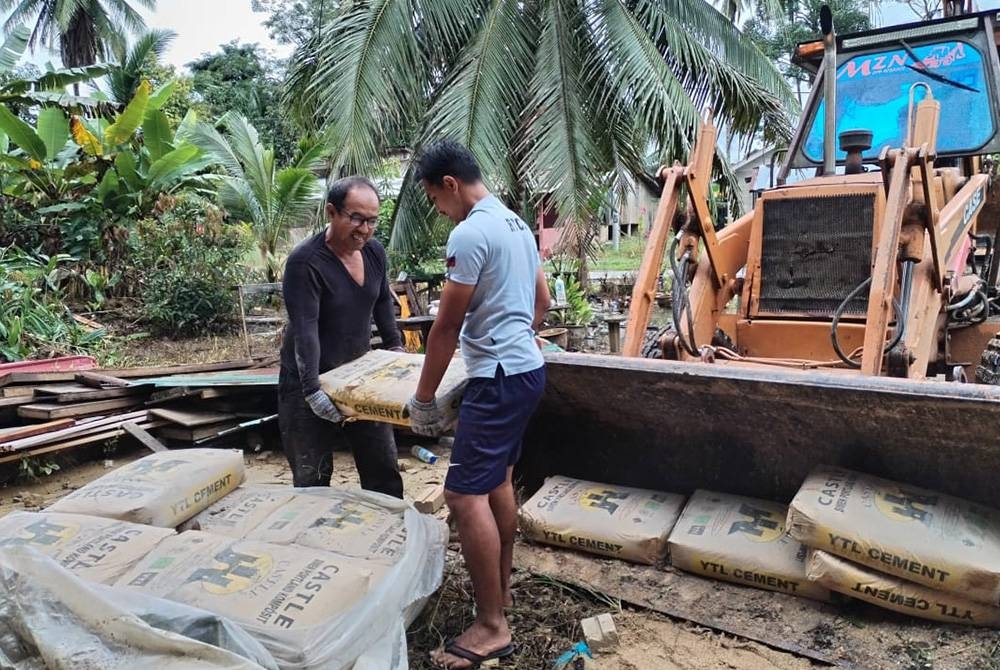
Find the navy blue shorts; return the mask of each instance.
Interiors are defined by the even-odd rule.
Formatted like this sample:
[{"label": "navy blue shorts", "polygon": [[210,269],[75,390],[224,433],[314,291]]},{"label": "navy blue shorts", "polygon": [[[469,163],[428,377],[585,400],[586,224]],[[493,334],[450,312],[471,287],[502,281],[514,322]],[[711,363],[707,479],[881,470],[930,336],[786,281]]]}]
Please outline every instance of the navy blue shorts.
[{"label": "navy blue shorts", "polygon": [[480,495],[489,493],[505,482],[507,468],[514,465],[520,456],[523,436],[530,418],[540,401],[545,385],[545,366],[529,372],[506,376],[499,364],[494,378],[471,378],[463,394],[445,488],[459,494]]}]

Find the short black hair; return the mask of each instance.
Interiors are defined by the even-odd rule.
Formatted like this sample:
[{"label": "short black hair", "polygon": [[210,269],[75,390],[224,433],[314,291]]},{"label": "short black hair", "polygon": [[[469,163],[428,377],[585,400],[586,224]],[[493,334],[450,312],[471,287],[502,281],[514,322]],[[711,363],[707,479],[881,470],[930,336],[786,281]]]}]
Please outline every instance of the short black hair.
[{"label": "short black hair", "polygon": [[381,203],[381,198],[377,188],[371,180],[363,176],[355,175],[341,178],[333,182],[328,189],[327,198],[327,202],[335,208],[338,212],[342,211],[345,200],[351,190],[355,188],[369,188],[374,192]]},{"label": "short black hair", "polygon": [[425,181],[436,186],[441,186],[444,176],[451,176],[465,183],[474,183],[481,180],[481,170],[471,151],[459,142],[449,139],[442,139],[427,145],[420,153],[416,167],[416,177],[418,181]]}]

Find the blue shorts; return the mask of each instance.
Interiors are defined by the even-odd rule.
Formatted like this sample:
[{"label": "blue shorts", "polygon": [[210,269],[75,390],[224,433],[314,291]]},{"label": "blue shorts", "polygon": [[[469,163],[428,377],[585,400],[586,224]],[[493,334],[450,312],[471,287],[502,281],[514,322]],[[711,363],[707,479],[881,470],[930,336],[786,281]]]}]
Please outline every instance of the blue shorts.
[{"label": "blue shorts", "polygon": [[505,375],[499,364],[494,378],[470,378],[463,395],[449,467],[445,482],[445,489],[459,494],[478,495],[487,494],[501,485],[506,479],[507,468],[514,465],[520,456],[523,436],[530,418],[540,401],[545,385],[545,366],[532,371],[510,376]]}]

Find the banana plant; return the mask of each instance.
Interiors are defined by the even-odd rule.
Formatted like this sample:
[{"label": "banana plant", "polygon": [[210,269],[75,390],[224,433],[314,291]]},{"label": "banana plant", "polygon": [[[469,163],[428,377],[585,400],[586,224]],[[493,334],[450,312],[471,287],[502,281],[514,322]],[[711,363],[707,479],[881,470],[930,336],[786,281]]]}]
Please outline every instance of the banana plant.
[{"label": "banana plant", "polygon": [[[181,140],[173,133],[161,108],[170,93],[169,88],[154,92],[148,81],[143,81],[125,108],[110,119],[69,114],[57,106],[42,107],[34,129],[0,103],[0,161],[7,169],[9,177],[3,185],[5,194],[30,200],[42,215],[62,215],[96,207],[125,217],[147,213],[160,194],[170,192],[193,179],[195,175],[213,162],[211,157],[192,144]],[[9,151],[9,142],[17,146],[17,150]]]}]

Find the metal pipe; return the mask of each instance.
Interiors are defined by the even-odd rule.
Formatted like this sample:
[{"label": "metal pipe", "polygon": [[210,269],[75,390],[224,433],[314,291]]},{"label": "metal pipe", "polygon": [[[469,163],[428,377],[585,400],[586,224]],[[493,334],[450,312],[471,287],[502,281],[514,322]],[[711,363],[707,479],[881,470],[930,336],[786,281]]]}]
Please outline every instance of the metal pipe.
[{"label": "metal pipe", "polygon": [[837,57],[835,33],[833,27],[832,13],[828,5],[823,5],[820,12],[821,26],[823,35],[824,57],[822,65],[824,73],[824,136],[823,175],[833,175],[836,171],[836,149],[835,145],[836,133],[836,61]]}]

